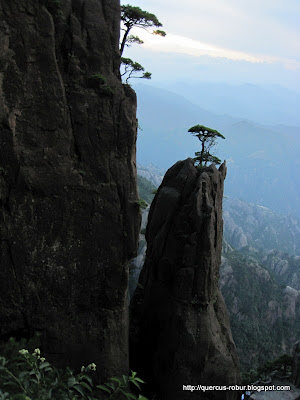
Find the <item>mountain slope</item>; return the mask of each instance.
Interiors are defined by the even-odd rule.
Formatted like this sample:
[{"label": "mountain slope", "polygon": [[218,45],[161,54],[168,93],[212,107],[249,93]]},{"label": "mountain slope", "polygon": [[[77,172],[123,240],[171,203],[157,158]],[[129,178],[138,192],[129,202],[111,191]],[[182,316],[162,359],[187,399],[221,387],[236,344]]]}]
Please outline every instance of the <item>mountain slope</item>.
[{"label": "mountain slope", "polygon": [[251,246],[264,251],[276,249],[294,255],[300,255],[300,219],[296,217],[281,215],[268,208],[236,199],[228,197],[224,199],[223,209],[224,227],[224,234],[227,241],[236,249],[240,249],[246,246]]},{"label": "mountain slope", "polygon": [[296,92],[278,85],[256,85],[247,83],[241,84],[230,84],[219,82],[186,82],[163,82],[158,86],[182,95],[187,99],[200,107],[207,109],[213,112],[228,114],[240,119],[245,118],[256,121],[262,124],[268,124],[272,125],[281,123],[292,125],[300,125],[299,104],[300,106],[300,94]]},{"label": "mountain slope", "polygon": [[220,131],[226,138],[217,145],[215,153],[222,159],[227,159],[228,174],[225,185],[225,194],[246,201],[259,204],[281,212],[300,215],[300,177],[298,173],[300,154],[300,150],[294,128],[289,136],[289,127],[281,127],[278,132],[273,128],[267,127],[245,120],[240,120],[224,115],[218,115],[200,108],[188,101],[184,97],[164,90],[143,85],[136,86],[139,101],[138,112],[139,124],[143,130],[138,134],[138,162],[143,165],[152,163],[165,170],[177,160],[194,156],[195,151],[199,151],[199,142],[187,132],[190,127],[198,123],[211,127]]}]

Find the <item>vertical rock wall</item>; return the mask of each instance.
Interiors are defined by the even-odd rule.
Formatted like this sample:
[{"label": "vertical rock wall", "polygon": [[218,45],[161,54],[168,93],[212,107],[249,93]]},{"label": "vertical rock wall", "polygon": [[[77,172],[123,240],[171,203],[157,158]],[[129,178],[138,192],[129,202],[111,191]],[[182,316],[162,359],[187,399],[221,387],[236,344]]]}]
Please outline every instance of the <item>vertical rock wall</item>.
[{"label": "vertical rock wall", "polygon": [[0,5],[0,248],[0,338],[30,336],[37,331],[41,332],[45,353],[51,360],[76,367],[94,361],[103,377],[128,371],[128,314],[127,309],[128,261],[136,252],[139,223],[139,208],[137,204],[135,149],[137,123],[135,93],[127,86],[122,86],[119,75],[119,52],[120,6],[117,0],[1,0]]},{"label": "vertical rock wall", "polygon": [[136,291],[133,297],[131,311],[131,346],[132,368],[139,371],[147,382],[153,393],[158,393],[160,400],[192,399],[236,399],[237,394],[233,392],[212,391],[208,392],[194,391],[183,391],[183,385],[234,385],[239,383],[239,365],[232,337],[226,308],[218,286],[222,241],[222,208],[223,186],[227,168],[223,163],[218,170],[213,166],[200,170],[194,167],[192,158],[177,163],[167,172],[151,206],[146,233],[147,247],[146,259]]}]

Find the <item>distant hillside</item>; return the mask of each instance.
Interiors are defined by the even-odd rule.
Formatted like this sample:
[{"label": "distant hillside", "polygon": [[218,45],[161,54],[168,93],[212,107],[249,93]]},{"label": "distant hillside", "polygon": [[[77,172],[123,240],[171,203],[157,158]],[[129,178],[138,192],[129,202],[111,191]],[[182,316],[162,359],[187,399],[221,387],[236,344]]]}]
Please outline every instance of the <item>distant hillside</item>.
[{"label": "distant hillside", "polygon": [[259,260],[261,264],[275,276],[278,282],[283,285],[287,285],[299,291],[300,291],[300,256],[292,256],[286,253],[276,250],[270,250],[272,251],[264,252],[259,254]]},{"label": "distant hillside", "polygon": [[248,203],[237,199],[229,198],[224,198],[223,203],[224,232],[225,238],[234,248],[238,250],[244,247],[251,246],[261,250],[270,250],[274,249],[294,255],[300,255],[300,218],[290,216],[286,216],[276,213],[270,209],[259,205]]},{"label": "distant hillside", "polygon": [[228,172],[225,184],[225,192],[228,196],[264,206],[280,212],[300,215],[300,176],[298,172],[300,165],[300,149],[297,128],[289,128],[281,125],[276,128],[263,126],[246,120],[241,120],[225,115],[218,115],[204,109],[188,101],[182,96],[164,90],[139,84],[136,88],[139,100],[138,116],[140,125],[143,130],[138,134],[138,162],[143,165],[152,163],[165,171],[178,160],[194,156],[195,151],[199,151],[199,141],[186,132],[190,127],[198,123],[217,129],[226,136],[226,140],[219,141],[216,152],[219,157],[227,160]]},{"label": "distant hillside", "polygon": [[138,163],[137,167],[138,175],[146,179],[150,182],[157,188],[161,183],[165,172],[162,171],[153,165],[151,164],[144,166]]},{"label": "distant hillside", "polygon": [[240,357],[241,365],[244,370],[254,369],[268,360],[273,359],[286,352],[291,352],[293,343],[297,341],[300,335],[300,291],[289,286],[285,286],[280,279],[271,273],[259,263],[254,253],[245,254],[234,250],[229,245],[223,246],[224,252],[220,272],[220,287],[229,313],[233,336]]},{"label": "distant hillside", "polygon": [[154,197],[154,195],[153,191],[156,190],[156,186],[155,186],[148,180],[142,176],[138,175],[137,179],[138,183],[139,198],[144,200],[149,204],[151,203]]}]

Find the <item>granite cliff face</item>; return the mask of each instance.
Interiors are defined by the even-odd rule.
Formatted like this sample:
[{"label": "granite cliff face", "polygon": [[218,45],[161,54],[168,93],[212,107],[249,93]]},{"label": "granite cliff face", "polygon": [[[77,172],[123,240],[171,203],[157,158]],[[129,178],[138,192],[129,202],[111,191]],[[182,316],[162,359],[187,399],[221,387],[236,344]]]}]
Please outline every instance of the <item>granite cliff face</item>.
[{"label": "granite cliff face", "polygon": [[1,229],[0,282],[0,338],[5,339],[10,336],[29,337],[36,331],[41,332],[44,353],[54,361],[77,367],[93,361],[97,364],[103,377],[128,372],[128,309],[127,305],[128,261],[136,253],[139,225],[139,208],[137,204],[135,153],[136,131],[136,95],[130,87],[121,85],[119,73],[119,51],[120,8],[118,0],[40,0],[2,0],[0,4],[0,222]]},{"label": "granite cliff face", "polygon": [[139,371],[151,388],[162,399],[185,399],[189,398],[214,399],[233,399],[236,395],[232,392],[195,392],[183,391],[183,385],[233,385],[239,382],[239,367],[235,346],[232,339],[226,307],[218,287],[222,242],[222,207],[223,185],[227,169],[224,163],[218,170],[213,166],[200,170],[194,167],[192,158],[177,163],[167,172],[151,206],[146,234],[147,244],[146,260],[131,305],[131,349],[132,367]]}]

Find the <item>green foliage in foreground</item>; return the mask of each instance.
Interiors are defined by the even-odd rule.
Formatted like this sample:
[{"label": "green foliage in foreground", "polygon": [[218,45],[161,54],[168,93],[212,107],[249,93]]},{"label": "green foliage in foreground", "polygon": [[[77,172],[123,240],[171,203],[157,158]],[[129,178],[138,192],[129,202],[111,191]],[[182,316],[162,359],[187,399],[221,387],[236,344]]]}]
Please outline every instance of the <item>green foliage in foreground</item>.
[{"label": "green foliage in foreground", "polygon": [[25,349],[21,349],[9,359],[0,355],[0,400],[46,400],[50,399],[61,400],[104,400],[117,398],[122,399],[147,400],[144,396],[140,395],[138,397],[130,392],[129,385],[133,384],[141,391],[140,383],[144,383],[141,379],[136,376],[136,372],[132,371],[129,377],[124,375],[120,378],[113,377],[107,382],[103,384],[95,384],[92,376],[97,367],[93,362],[86,367],[83,366],[80,373],[76,374],[69,368],[63,370],[59,370],[54,367],[42,356],[39,348],[37,348],[31,353]]}]

